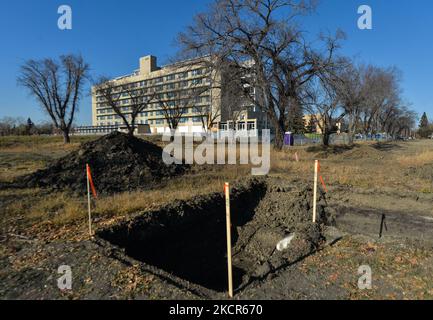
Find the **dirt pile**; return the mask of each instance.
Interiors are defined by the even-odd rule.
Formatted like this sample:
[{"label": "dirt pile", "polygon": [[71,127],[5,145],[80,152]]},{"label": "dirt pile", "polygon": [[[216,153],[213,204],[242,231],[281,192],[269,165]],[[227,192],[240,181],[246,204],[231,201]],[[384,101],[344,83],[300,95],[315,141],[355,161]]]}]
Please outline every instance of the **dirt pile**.
[{"label": "dirt pile", "polygon": [[163,151],[159,146],[135,137],[131,137],[122,133],[116,132],[87,143],[79,149],[56,161],[44,169],[19,179],[19,187],[39,187],[65,190],[80,193],[86,192],[86,176],[85,172],[86,164],[90,165],[94,182],[98,192],[104,194],[141,189],[147,189],[164,179],[183,173],[184,169],[178,165],[167,166],[162,160]]},{"label": "dirt pile", "polygon": [[[158,268],[157,273],[181,285],[192,288],[209,297],[208,289],[221,292],[226,289],[227,270],[225,222],[225,202],[222,192],[208,195],[196,197],[188,201],[177,201],[157,211],[147,212],[131,220],[108,229],[99,231],[97,236],[125,250],[126,255],[143,263],[144,268]],[[318,224],[312,224],[312,190],[303,186],[295,186],[273,179],[250,179],[236,185],[231,192],[233,267],[234,287],[239,289],[258,279],[271,275],[277,270],[310,254],[318,247],[323,239],[322,232],[323,225],[332,223],[332,214],[328,211],[323,193],[318,204]],[[276,250],[277,243],[289,235],[294,235],[293,240],[287,250],[281,251]]]},{"label": "dirt pile", "polygon": [[[238,265],[254,278],[263,278],[277,269],[294,262],[308,255],[318,248],[323,239],[322,230],[323,225],[334,225],[335,215],[327,205],[324,192],[319,192],[317,211],[317,224],[312,224],[313,204],[313,192],[310,187],[303,185],[296,186],[288,184],[286,182],[268,178],[266,194],[255,209],[254,219],[238,230],[240,240],[236,243],[234,259]],[[276,244],[289,236],[293,237],[288,248],[282,251],[276,250]]]}]

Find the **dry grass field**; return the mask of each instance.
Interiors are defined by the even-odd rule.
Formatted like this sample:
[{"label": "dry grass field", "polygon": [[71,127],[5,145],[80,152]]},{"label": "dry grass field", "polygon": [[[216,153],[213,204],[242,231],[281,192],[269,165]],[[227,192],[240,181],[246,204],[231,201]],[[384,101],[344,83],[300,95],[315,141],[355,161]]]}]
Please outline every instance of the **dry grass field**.
[{"label": "dry grass field", "polygon": [[[316,299],[429,299],[433,298],[433,225],[433,140],[420,140],[409,142],[361,143],[351,147],[336,146],[325,149],[318,146],[296,147],[279,152],[272,150],[270,176],[285,179],[291,183],[312,183],[314,159],[321,160],[321,172],[328,189],[328,205],[333,207],[338,214],[337,226],[344,235],[343,239],[283,271],[292,275],[292,280],[287,283],[287,277],[276,277],[262,285],[277,288],[268,296],[259,298]],[[0,298],[159,298],[194,297],[191,292],[186,293],[167,284],[162,284],[153,276],[138,272],[136,266],[120,266],[119,262],[114,262],[117,270],[110,280],[114,293],[97,283],[98,274],[89,275],[73,293],[59,293],[54,289],[42,292],[37,287],[52,280],[32,278],[32,270],[42,269],[55,274],[56,270],[48,271],[57,260],[47,252],[59,247],[74,256],[80,249],[81,244],[88,241],[86,189],[81,195],[40,189],[1,188],[0,193],[0,278],[2,283]],[[116,223],[144,211],[155,209],[179,199],[188,199],[199,194],[221,192],[225,181],[233,182],[243,177],[250,176],[250,167],[238,165],[218,165],[214,166],[193,167],[188,174],[174,178],[171,182],[152,190],[128,192],[101,197],[94,201],[94,225],[96,229]],[[95,137],[73,137],[71,145],[64,146],[58,137],[1,137],[0,142],[0,182],[8,182],[45,167],[51,161],[65,155]],[[373,270],[373,289],[361,291],[357,288],[357,267],[362,264],[369,264]],[[387,214],[388,232],[382,238],[378,238],[380,215]],[[80,256],[98,262],[101,256]],[[251,291],[256,292],[262,290],[259,286]],[[300,159],[295,162],[295,152]]]}]

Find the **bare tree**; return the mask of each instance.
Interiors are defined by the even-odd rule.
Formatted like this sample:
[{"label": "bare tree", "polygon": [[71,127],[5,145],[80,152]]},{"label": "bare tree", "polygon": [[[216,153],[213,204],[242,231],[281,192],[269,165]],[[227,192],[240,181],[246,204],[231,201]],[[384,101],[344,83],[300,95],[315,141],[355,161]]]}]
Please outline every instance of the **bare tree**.
[{"label": "bare tree", "polygon": [[[365,100],[360,116],[361,120],[362,129],[364,133],[376,133],[382,128],[380,116],[385,110],[392,112],[392,108],[397,108],[400,104],[401,100],[400,95],[399,80],[400,76],[399,71],[395,68],[389,68],[385,69],[374,66],[369,66],[366,71],[365,80],[366,89],[368,93]],[[389,121],[388,117],[385,116],[381,121]]]},{"label": "bare tree", "polygon": [[299,17],[309,13],[314,9],[314,1],[280,0],[217,0],[207,13],[196,16],[194,24],[178,37],[183,49],[195,56],[208,55],[217,56],[219,60],[227,60],[252,76],[244,78],[251,86],[255,88],[257,93],[252,102],[266,112],[275,130],[275,148],[282,148],[283,136],[286,129],[288,109],[301,105],[303,87],[320,71],[327,68],[332,62],[335,51],[338,47],[338,41],[341,37],[340,33],[333,37],[321,37],[323,46],[316,50],[305,39],[297,21]]},{"label": "bare tree", "polygon": [[149,92],[142,88],[138,88],[136,83],[132,83],[126,79],[122,80],[111,80],[105,77],[101,77],[95,86],[96,93],[102,98],[102,104],[104,104],[113,110],[116,115],[121,118],[127,129],[129,135],[133,136],[136,126],[136,122],[137,118],[143,111],[147,109],[149,104],[153,101],[155,101],[156,93],[155,91]]},{"label": "bare tree", "polygon": [[24,118],[18,117],[19,118],[9,117],[4,117],[0,119],[0,136],[21,135],[22,132],[25,132],[25,122]]},{"label": "bare tree", "polygon": [[[222,117],[231,119],[233,114],[239,114],[238,111],[245,110],[240,107],[241,102],[245,104],[245,99],[243,96],[244,85],[240,82],[241,77],[233,77],[234,72],[243,72],[242,70],[236,69],[235,65],[224,59],[220,59],[217,55],[208,55],[190,58],[189,52],[180,52],[173,58],[173,62],[181,66],[185,72],[200,69],[204,70],[205,78],[205,85],[197,85],[191,84],[183,88],[184,98],[177,104],[179,110],[175,110],[168,115],[167,122],[172,123],[172,117],[174,121],[183,115],[182,110],[189,107],[194,106],[194,100],[199,99],[202,94],[206,93],[210,93],[210,105],[194,108],[194,114],[201,119],[202,127],[206,132],[211,131]],[[169,110],[164,102],[163,108]],[[222,103],[214,103],[217,99]],[[175,61],[182,61],[181,63]]]},{"label": "bare tree", "polygon": [[210,106],[202,108],[200,111],[199,117],[201,118],[202,126],[202,127],[206,132],[210,132],[215,126],[217,123],[218,119],[220,119],[221,115],[221,107],[220,105],[218,106]]},{"label": "bare tree", "polygon": [[45,112],[49,115],[55,127],[62,132],[65,143],[69,143],[70,139],[69,135],[74,118],[77,111],[82,92],[82,88],[85,81],[88,77],[89,65],[85,62],[81,56],[69,55],[60,56],[59,62],[52,59],[34,60],[29,60],[22,66],[18,80],[19,85],[27,88],[31,95],[35,97],[42,107]]},{"label": "bare tree", "polygon": [[[197,101],[197,99],[201,98],[202,94],[209,90],[209,86],[199,87],[192,83],[186,87],[180,88],[174,91],[169,92],[170,98],[165,98],[162,96],[157,95],[156,100],[162,110],[164,117],[168,124],[170,129],[172,132],[176,131],[183,116],[187,113],[189,109],[194,107]],[[196,113],[202,114],[202,110],[200,107],[200,110],[196,110]]]},{"label": "bare tree", "polygon": [[385,128],[386,132],[394,136],[403,135],[408,137],[416,125],[417,115],[415,111],[409,109],[405,106],[396,109],[398,110],[393,114],[392,120],[388,121],[388,122]]},{"label": "bare tree", "polygon": [[233,124],[233,127],[227,129],[237,130],[236,125],[241,119],[241,115],[249,110],[248,109],[254,99],[253,92],[250,91],[254,88],[245,79],[246,76],[243,68],[239,68],[235,65],[226,62],[226,66],[223,71],[223,79],[221,82],[221,114],[223,119]]},{"label": "bare tree", "polygon": [[354,62],[348,60],[336,75],[334,75],[334,86],[342,105],[344,111],[348,126],[347,125],[350,143],[353,143],[353,137],[360,121],[360,117],[363,107],[364,107],[368,97],[368,88],[366,82],[366,67],[363,65],[358,65]]},{"label": "bare tree", "polygon": [[335,81],[330,74],[327,75],[323,74],[321,76],[315,77],[313,81],[310,82],[308,87],[305,91],[304,106],[316,118],[316,122],[322,133],[322,144],[325,146],[329,146],[331,134],[337,132],[337,125],[341,122],[345,115],[344,110],[341,106],[341,100],[337,90],[338,86],[338,82]]}]

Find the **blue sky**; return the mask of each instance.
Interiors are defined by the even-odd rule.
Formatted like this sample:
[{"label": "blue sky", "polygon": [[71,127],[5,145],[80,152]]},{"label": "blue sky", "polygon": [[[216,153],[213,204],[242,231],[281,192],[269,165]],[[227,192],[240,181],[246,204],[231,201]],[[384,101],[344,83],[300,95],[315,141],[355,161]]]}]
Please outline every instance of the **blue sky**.
[{"label": "blue sky", "polygon": [[[137,68],[139,57],[149,54],[156,55],[161,65],[175,52],[174,39],[177,33],[190,23],[194,14],[204,9],[210,0],[162,0],[158,1],[142,0],[65,0],[61,1],[47,0],[18,0],[12,1],[0,0],[0,116],[31,117],[34,122],[47,119],[35,101],[21,88],[16,85],[16,78],[19,67],[25,60],[32,58],[55,57],[65,53],[80,53],[91,66],[93,76],[103,75],[114,76],[126,74]],[[426,111],[433,121],[433,89],[432,85],[433,65],[433,0],[322,0],[316,13],[304,21],[303,26],[312,34],[322,30],[334,31],[337,27],[346,32],[348,38],[344,43],[341,53],[351,56],[356,56],[363,61],[383,66],[395,65],[403,71],[403,82],[404,96],[412,103],[415,110],[420,113]],[[69,31],[62,31],[57,28],[57,8],[63,4],[71,5],[73,13],[73,29]],[[373,12],[373,30],[358,30],[357,25],[358,16],[357,8],[364,4],[371,5]],[[76,124],[91,124],[91,108],[90,97],[86,96],[82,100]]]}]

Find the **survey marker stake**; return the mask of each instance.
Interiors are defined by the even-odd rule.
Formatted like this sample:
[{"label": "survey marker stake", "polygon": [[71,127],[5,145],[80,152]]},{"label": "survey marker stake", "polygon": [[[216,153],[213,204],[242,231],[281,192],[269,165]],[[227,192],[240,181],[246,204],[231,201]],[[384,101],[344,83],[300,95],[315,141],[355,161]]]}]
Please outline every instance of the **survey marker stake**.
[{"label": "survey marker stake", "polygon": [[93,235],[92,228],[91,207],[91,196],[90,194],[92,190],[92,192],[94,197],[97,198],[97,194],[96,191],[91,174],[90,166],[86,163],[86,170],[87,186],[87,190],[88,210],[88,220],[89,234],[92,238]]},{"label": "survey marker stake", "polygon": [[230,298],[233,298],[233,288],[232,271],[232,267],[231,236],[231,227],[230,204],[230,187],[229,183],[225,183],[224,189],[225,193],[226,209],[226,222],[227,244],[227,251],[228,273],[228,293]]},{"label": "survey marker stake", "polygon": [[313,199],[313,223],[317,222],[316,221],[317,211],[317,191],[318,177],[319,165],[319,161],[317,160],[315,161],[314,180]]}]

